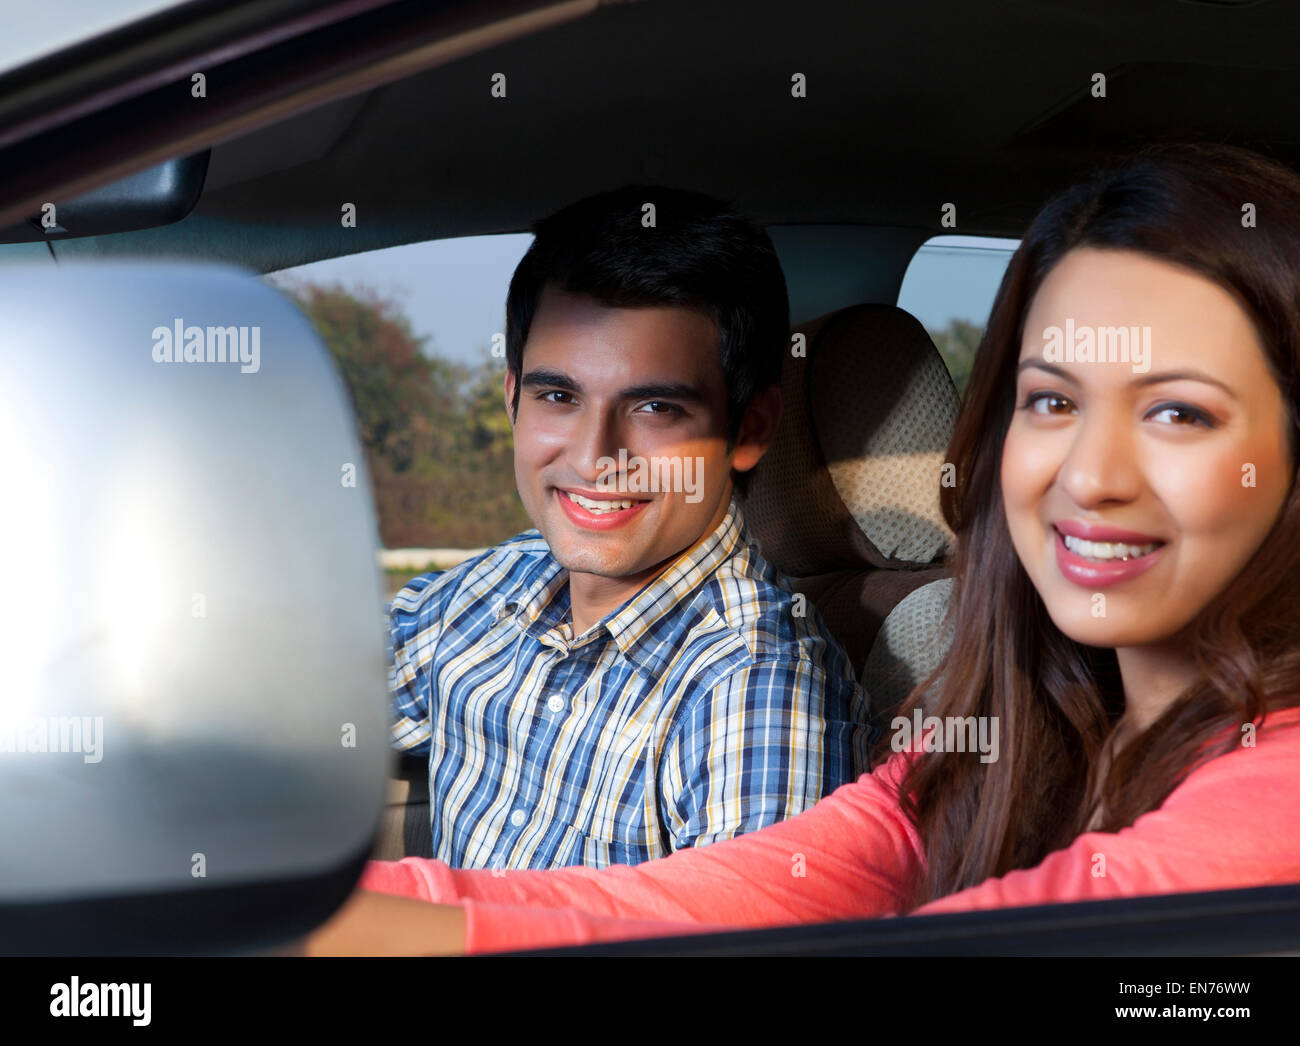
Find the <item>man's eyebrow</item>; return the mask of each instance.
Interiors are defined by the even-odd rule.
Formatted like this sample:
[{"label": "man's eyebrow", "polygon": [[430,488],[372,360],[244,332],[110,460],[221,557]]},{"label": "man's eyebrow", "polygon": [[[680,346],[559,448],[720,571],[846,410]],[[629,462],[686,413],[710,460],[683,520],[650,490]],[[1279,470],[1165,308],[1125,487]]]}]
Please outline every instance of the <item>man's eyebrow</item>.
[{"label": "man's eyebrow", "polygon": [[626,399],[672,399],[700,403],[704,402],[704,395],[700,389],[690,384],[681,382],[653,382],[627,387],[620,391],[620,397]]},{"label": "man's eyebrow", "polygon": [[[1143,375],[1132,383],[1140,387],[1164,382],[1178,380],[1193,380],[1216,386],[1234,400],[1239,398],[1227,385],[1203,372],[1195,370],[1180,370],[1151,373]],[[1017,374],[1031,367],[1047,371],[1075,385],[1079,384],[1075,377],[1062,368],[1037,358],[1028,358],[1019,363]]]},{"label": "man's eyebrow", "polygon": [[[699,388],[687,382],[652,382],[626,387],[620,390],[619,399],[669,399],[697,403],[703,403],[706,397]],[[521,381],[522,385],[531,388],[545,387],[562,389],[574,393],[582,393],[582,386],[566,374],[552,369],[539,368],[526,373]]]},{"label": "man's eyebrow", "polygon": [[554,387],[577,393],[581,393],[581,386],[566,374],[552,369],[538,368],[525,373],[521,380],[521,385],[528,388],[547,387]]}]

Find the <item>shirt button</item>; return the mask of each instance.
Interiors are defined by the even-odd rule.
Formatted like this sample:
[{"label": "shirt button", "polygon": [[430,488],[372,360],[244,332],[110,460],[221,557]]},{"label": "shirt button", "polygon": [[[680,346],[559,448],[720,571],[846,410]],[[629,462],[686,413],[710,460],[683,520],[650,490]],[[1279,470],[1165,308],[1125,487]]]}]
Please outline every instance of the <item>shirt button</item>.
[{"label": "shirt button", "polygon": [[512,824],[517,827],[522,826],[525,822],[527,818],[525,811],[521,810],[515,810],[511,815],[510,819]]},{"label": "shirt button", "polygon": [[553,695],[548,699],[547,706],[552,713],[560,713],[565,707],[565,700],[559,695]]}]

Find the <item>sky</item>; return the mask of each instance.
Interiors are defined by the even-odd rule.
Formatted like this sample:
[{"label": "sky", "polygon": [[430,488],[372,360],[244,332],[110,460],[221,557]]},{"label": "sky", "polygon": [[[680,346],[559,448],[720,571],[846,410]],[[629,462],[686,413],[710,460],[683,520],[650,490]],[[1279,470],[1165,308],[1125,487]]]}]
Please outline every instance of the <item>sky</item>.
[{"label": "sky", "polygon": [[904,277],[897,304],[917,317],[928,329],[943,329],[952,318],[963,319],[984,327],[999,284],[1018,240],[1008,239],[986,239],[953,236],[934,238],[918,251]]},{"label": "sky", "polygon": [[349,288],[364,284],[399,302],[409,317],[415,334],[430,337],[425,351],[468,363],[478,363],[487,358],[493,333],[504,332],[504,305],[511,274],[533,238],[529,233],[445,239],[384,249],[331,259],[283,271],[281,275],[323,283],[338,282]]},{"label": "sky", "polygon": [[[346,289],[364,284],[401,303],[416,334],[429,337],[426,351],[471,364],[486,360],[493,334],[504,330],[504,305],[510,277],[533,237],[527,233],[438,240],[346,256],[286,270],[281,275],[323,283],[341,283]],[[932,329],[945,328],[952,317],[983,325],[1015,241],[952,236],[935,238],[919,250],[905,275],[898,303]]]},{"label": "sky", "polygon": [[50,0],[38,5],[22,3],[17,0],[5,0],[0,6],[0,71],[19,65],[178,4],[179,0]]}]

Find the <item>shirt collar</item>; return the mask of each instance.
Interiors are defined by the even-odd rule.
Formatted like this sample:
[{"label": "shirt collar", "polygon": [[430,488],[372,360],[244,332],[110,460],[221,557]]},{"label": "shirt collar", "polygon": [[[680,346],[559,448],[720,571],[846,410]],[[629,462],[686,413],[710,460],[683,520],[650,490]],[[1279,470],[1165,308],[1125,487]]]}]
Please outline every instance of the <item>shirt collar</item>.
[{"label": "shirt collar", "polygon": [[652,637],[654,626],[736,552],[745,534],[743,511],[734,496],[721,523],[693,547],[685,552],[624,605],[591,628],[577,644],[566,644],[559,628],[571,609],[568,581],[569,571],[561,566],[550,552],[539,558],[537,566],[521,583],[519,595],[502,597],[494,606],[495,621],[511,615],[517,626],[528,635],[550,645],[581,647],[606,632],[622,653],[634,663],[648,669],[653,666],[642,664],[649,650],[660,643]]}]

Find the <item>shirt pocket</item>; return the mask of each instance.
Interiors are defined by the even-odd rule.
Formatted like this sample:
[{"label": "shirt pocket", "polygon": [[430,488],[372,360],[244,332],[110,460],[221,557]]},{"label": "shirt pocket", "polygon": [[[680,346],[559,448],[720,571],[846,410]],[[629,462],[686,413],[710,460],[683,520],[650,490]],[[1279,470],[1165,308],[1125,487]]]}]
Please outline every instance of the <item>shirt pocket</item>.
[{"label": "shirt pocket", "polygon": [[659,839],[658,823],[647,825],[642,811],[638,809],[628,814],[622,811],[612,812],[601,806],[586,814],[563,822],[563,835],[557,854],[560,864],[602,868],[614,864],[634,865],[666,854]]}]

